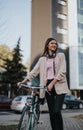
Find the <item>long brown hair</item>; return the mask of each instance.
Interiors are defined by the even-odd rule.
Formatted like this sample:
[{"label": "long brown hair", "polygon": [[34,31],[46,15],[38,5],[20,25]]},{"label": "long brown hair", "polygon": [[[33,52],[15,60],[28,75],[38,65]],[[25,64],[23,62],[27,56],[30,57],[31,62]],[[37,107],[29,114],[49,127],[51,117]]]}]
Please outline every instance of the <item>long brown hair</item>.
[{"label": "long brown hair", "polygon": [[55,50],[55,54],[58,49],[58,44],[56,39],[52,38],[48,38],[45,43],[44,51],[42,55],[43,56],[44,56],[49,53],[48,50],[48,45],[50,41],[55,40],[57,44],[57,49]]}]

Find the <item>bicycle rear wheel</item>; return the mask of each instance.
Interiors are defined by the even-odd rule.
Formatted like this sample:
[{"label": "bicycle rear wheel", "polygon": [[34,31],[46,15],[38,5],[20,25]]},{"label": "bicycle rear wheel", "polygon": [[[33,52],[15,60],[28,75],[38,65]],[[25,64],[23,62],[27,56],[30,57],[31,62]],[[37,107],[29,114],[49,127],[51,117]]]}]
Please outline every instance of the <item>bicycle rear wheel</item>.
[{"label": "bicycle rear wheel", "polygon": [[25,106],[23,111],[22,114],[22,115],[19,122],[18,129],[19,130],[30,130],[26,128],[28,127],[30,120],[29,122],[30,118],[30,112],[28,107],[26,106]]}]

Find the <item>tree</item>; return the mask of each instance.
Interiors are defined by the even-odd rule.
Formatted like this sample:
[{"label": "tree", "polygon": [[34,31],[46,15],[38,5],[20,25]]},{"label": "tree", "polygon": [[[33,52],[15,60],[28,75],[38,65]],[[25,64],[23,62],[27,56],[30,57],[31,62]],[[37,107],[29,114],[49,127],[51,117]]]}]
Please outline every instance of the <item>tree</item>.
[{"label": "tree", "polygon": [[[13,50],[12,59],[7,58],[7,59],[4,60],[5,62],[4,66],[5,72],[4,72],[2,77],[5,84],[4,87],[5,85],[6,87],[7,85],[9,90],[11,86],[11,97],[16,94],[17,90],[17,83],[18,81],[22,81],[24,77],[25,75],[26,77],[27,71],[26,73],[26,68],[22,63],[22,56],[20,48],[20,38],[19,38],[16,46]],[[7,87],[6,88],[5,90],[8,91],[7,88]]]},{"label": "tree", "polygon": [[12,52],[9,47],[10,46],[5,45],[7,44],[3,44],[1,45],[0,46],[0,71],[3,71],[3,67],[5,62],[4,63],[4,59],[8,59],[7,58],[11,59],[12,57]]}]

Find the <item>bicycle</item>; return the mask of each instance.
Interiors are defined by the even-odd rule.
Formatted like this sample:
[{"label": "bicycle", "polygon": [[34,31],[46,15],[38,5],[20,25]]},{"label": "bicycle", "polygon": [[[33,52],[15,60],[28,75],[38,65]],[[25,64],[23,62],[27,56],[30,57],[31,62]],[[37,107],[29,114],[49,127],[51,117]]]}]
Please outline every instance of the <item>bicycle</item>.
[{"label": "bicycle", "polygon": [[21,89],[21,87],[27,90],[28,89],[32,90],[31,91],[31,93],[30,97],[27,98],[27,103],[26,103],[21,116],[18,127],[18,130],[34,130],[35,125],[37,124],[40,116],[40,109],[39,94],[37,93],[35,93],[36,88],[37,90],[41,89],[45,89],[45,91],[48,91],[44,88],[39,86],[38,88],[38,86],[30,85],[21,84],[20,87]]}]

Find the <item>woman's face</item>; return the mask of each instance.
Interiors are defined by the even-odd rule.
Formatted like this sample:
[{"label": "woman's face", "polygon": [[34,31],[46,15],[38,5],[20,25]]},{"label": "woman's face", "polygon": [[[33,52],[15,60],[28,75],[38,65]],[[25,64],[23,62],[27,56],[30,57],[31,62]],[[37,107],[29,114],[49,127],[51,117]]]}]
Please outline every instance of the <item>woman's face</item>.
[{"label": "woman's face", "polygon": [[50,41],[48,45],[48,49],[51,51],[56,51],[57,47],[57,42],[55,40],[51,40],[53,41]]}]

